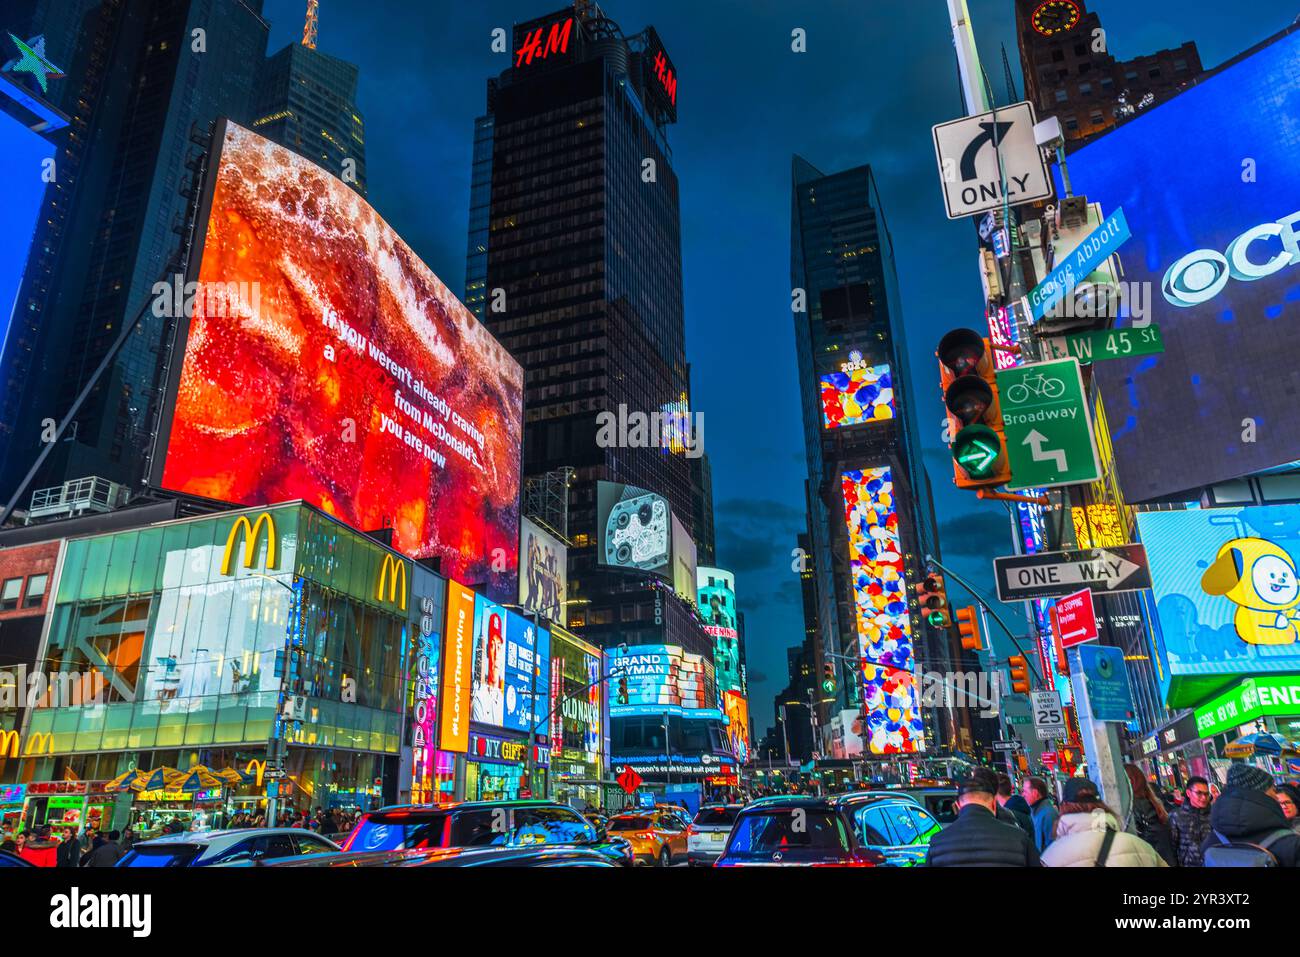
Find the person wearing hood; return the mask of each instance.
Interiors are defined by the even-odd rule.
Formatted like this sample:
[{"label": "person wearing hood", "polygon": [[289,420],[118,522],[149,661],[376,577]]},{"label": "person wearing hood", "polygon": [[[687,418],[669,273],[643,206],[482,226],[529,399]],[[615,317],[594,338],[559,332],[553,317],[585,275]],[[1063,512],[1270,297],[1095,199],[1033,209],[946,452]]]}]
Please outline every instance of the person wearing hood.
[{"label": "person wearing hood", "polygon": [[[1233,843],[1258,845],[1268,840],[1267,850],[1274,856],[1281,867],[1300,867],[1300,835],[1290,829],[1288,821],[1275,797],[1277,792],[1274,780],[1268,772],[1251,765],[1239,763],[1232,765],[1228,773],[1227,785],[1212,806],[1210,821],[1212,832],[1202,847],[1203,852],[1213,846]],[[1287,832],[1279,837],[1277,832]]]},{"label": "person wearing hood", "polygon": [[1117,815],[1100,800],[1096,786],[1089,779],[1074,777],[1065,782],[1054,839],[1042,855],[1042,863],[1048,867],[1169,867],[1167,863],[1150,844],[1135,835],[1123,832]]}]

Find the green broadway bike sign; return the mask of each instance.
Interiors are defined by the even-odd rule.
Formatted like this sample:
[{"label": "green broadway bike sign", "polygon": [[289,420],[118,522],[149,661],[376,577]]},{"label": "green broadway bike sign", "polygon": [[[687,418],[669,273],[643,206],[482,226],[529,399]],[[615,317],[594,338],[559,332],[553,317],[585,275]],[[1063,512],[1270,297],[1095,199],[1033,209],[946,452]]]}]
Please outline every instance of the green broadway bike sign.
[{"label": "green broadway bike sign", "polygon": [[1072,357],[1003,369],[996,374],[1012,479],[1006,486],[1011,489],[1038,488],[1092,482],[1101,477],[1098,456],[1078,359]]}]

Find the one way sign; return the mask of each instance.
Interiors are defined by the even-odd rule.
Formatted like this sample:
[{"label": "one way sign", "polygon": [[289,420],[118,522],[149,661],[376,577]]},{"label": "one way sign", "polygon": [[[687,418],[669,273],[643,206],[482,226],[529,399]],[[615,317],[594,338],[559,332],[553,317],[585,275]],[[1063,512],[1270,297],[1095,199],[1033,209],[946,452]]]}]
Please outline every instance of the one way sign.
[{"label": "one way sign", "polygon": [[994,567],[999,601],[1008,602],[1065,596],[1085,588],[1095,593],[1106,594],[1152,588],[1145,548],[1138,543],[1099,549],[1051,552],[994,558]]},{"label": "one way sign", "polygon": [[1010,207],[1053,197],[1052,183],[1046,162],[1034,136],[1035,114],[1032,104],[1026,101],[974,116],[934,125],[933,134],[948,218],[957,219],[1003,206],[1004,199]]}]

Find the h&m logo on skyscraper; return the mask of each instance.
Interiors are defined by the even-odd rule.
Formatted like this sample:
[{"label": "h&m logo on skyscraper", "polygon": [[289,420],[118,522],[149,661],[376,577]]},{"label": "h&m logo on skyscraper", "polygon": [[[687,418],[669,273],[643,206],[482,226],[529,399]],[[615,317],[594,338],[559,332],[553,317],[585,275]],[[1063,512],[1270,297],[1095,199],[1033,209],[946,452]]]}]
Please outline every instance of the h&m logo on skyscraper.
[{"label": "h&m logo on skyscraper", "polygon": [[529,65],[535,60],[545,60],[552,54],[562,55],[567,54],[574,27],[574,17],[570,15],[567,19],[553,21],[549,25],[544,24],[526,33],[520,47],[516,51],[515,68]]}]

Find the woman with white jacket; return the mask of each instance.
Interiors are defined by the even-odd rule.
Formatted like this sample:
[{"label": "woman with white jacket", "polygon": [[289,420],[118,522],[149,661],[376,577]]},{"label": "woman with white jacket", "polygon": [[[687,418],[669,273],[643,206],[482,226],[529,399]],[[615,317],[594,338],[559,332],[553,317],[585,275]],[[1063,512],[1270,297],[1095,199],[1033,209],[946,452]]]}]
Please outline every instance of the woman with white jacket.
[{"label": "woman with white jacket", "polygon": [[1062,803],[1053,841],[1041,855],[1042,864],[1049,867],[1165,867],[1169,866],[1151,845],[1135,835],[1124,832],[1116,815],[1099,799],[1095,785],[1086,778],[1071,778],[1064,787]]}]

